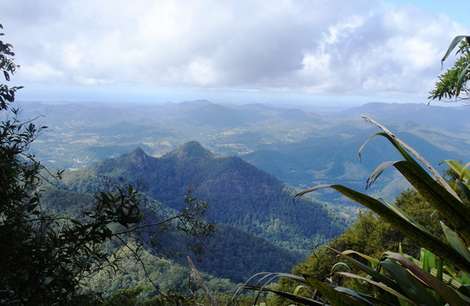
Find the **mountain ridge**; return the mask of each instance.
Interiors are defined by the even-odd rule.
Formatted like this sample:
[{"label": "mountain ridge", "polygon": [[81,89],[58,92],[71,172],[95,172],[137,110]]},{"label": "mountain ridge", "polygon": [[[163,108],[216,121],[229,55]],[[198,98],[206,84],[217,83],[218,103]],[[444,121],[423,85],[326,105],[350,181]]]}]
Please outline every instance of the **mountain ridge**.
[{"label": "mountain ridge", "polygon": [[[120,182],[124,182],[137,186],[143,192],[174,209],[181,209],[184,197],[189,190],[197,197],[209,203],[208,216],[211,221],[241,228],[250,233],[269,240],[272,233],[285,236],[280,228],[300,235],[305,239],[318,234],[326,239],[331,237],[340,231],[334,226],[322,233],[320,224],[324,225],[332,219],[322,204],[300,200],[293,204],[293,196],[286,190],[286,186],[277,178],[247,162],[239,157],[217,157],[197,142],[192,141],[185,144],[173,151],[157,158],[148,155],[141,149],[113,159],[109,159],[96,164],[79,189],[86,190],[86,182],[87,178],[93,185],[93,177],[112,177]],[[262,227],[269,227],[275,223],[279,224],[269,234]],[[305,215],[310,216],[318,221],[313,220],[303,221]],[[281,241],[275,241],[278,245],[282,245]],[[79,171],[72,174],[80,175]],[[284,242],[289,239],[285,237]]]}]

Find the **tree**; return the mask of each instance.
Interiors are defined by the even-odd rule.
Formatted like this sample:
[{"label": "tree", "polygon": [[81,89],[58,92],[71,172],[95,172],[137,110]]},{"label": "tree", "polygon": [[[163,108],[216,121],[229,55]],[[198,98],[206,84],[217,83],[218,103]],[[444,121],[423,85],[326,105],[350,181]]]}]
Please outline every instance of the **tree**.
[{"label": "tree", "polygon": [[441,61],[442,65],[446,61],[454,49],[457,49],[456,54],[458,57],[454,63],[453,66],[440,75],[438,80],[435,85],[434,89],[430,93],[430,100],[455,99],[465,100],[469,99],[470,90],[467,85],[467,84],[470,79],[470,36],[461,35],[454,38]]},{"label": "tree", "polygon": [[[110,242],[116,242],[126,246],[138,257],[138,253],[128,245],[126,239],[139,229],[139,222],[142,218],[140,206],[140,195],[130,186],[118,186],[109,191],[97,193],[90,209],[83,211],[81,218],[54,214],[41,206],[41,188],[52,181],[60,180],[62,172],[52,173],[40,163],[30,151],[30,146],[45,127],[37,127],[33,120],[21,121],[19,109],[13,107],[16,92],[22,87],[0,84],[0,179],[0,305],[44,305],[89,304],[97,302],[93,293],[83,291],[81,286],[90,276],[106,267],[119,268],[119,258],[110,254],[113,249],[105,246]],[[190,234],[201,235],[210,233],[212,227],[201,220],[206,208],[206,204],[189,196],[186,200],[187,208],[175,216],[154,224],[145,224],[146,227],[156,226],[176,220],[180,221],[179,229]],[[12,45],[0,39],[0,68],[7,83],[19,67],[15,63]]]},{"label": "tree", "polygon": [[[31,121],[20,121],[19,110],[13,107],[16,92],[22,87],[0,84],[0,107],[4,120],[0,122],[0,253],[2,257],[0,264],[0,304],[37,305],[46,305],[65,304],[80,293],[78,289],[81,281],[91,273],[106,264],[115,264],[108,261],[102,244],[111,239],[113,235],[110,224],[119,224],[127,228],[140,220],[137,194],[132,188],[120,189],[113,193],[102,193],[97,195],[94,209],[85,212],[86,217],[82,220],[56,216],[49,213],[41,208],[41,184],[46,180],[60,178],[60,172],[53,174],[41,165],[29,151],[29,147],[44,127],[38,127]],[[11,44],[0,41],[0,69],[8,82],[18,67],[14,61],[14,52]]]}]

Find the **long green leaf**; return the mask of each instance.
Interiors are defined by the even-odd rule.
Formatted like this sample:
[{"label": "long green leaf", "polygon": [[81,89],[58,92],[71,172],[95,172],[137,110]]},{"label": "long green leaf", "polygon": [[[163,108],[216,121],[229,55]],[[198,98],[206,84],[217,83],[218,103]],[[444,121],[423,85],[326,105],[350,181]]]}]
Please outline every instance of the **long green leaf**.
[{"label": "long green leaf", "polygon": [[420,262],[424,271],[430,273],[433,269],[437,269],[438,265],[437,261],[437,257],[431,252],[425,248],[421,248],[420,253]]},{"label": "long green leaf", "polygon": [[370,294],[367,294],[363,292],[355,291],[351,289],[337,286],[335,290],[340,292],[349,293],[349,295],[362,297],[363,298],[370,302],[371,302],[376,306],[396,306],[397,301],[398,301],[395,296],[389,295],[394,299],[390,300],[386,300],[384,295],[379,296],[381,297],[376,297]]},{"label": "long green leaf", "polygon": [[463,165],[458,162],[454,160],[444,160],[444,161],[450,169],[451,170],[458,176],[463,180],[468,179],[470,179],[470,169],[467,168],[469,164]]},{"label": "long green leaf", "polygon": [[338,271],[339,270],[347,271],[351,271],[351,269],[346,263],[342,262],[338,262],[334,264],[330,270],[330,273],[334,273]]},{"label": "long green leaf", "polygon": [[[470,70],[470,63],[469,63],[459,72],[457,85],[459,89],[463,86],[462,85],[468,80],[464,80],[465,77]],[[458,97],[458,94],[457,95]]]},{"label": "long green leaf", "polygon": [[373,267],[377,267],[378,263],[379,265],[380,260],[362,253],[358,252],[354,250],[346,250],[339,253],[339,252],[331,248],[328,248],[332,250],[333,250],[341,255],[348,256],[352,255],[356,255],[368,261]]},{"label": "long green leaf", "polygon": [[[366,187],[370,186],[387,167],[394,165],[424,197],[450,221],[455,228],[464,232],[466,238],[467,236],[470,244],[470,227],[466,226],[470,221],[470,207],[464,204],[457,194],[450,186],[429,163],[412,148],[397,137],[385,127],[367,116],[363,116],[364,119],[380,128],[383,132],[376,133],[374,136],[382,136],[389,140],[403,157],[407,161],[391,162],[387,162],[383,163],[377,167],[368,179]],[[414,160],[410,153],[418,159],[433,174],[433,178]],[[360,149],[359,154],[364,147],[365,143]]]},{"label": "long green leaf", "polygon": [[423,285],[420,281],[410,275],[402,266],[391,260],[387,258],[381,262],[382,268],[388,272],[397,283],[400,287],[402,292],[408,297],[420,305],[435,306],[441,306],[440,301],[435,299]]},{"label": "long green leaf", "polygon": [[347,277],[359,280],[364,281],[376,287],[381,289],[390,294],[396,297],[400,300],[402,300],[408,303],[413,305],[417,305],[416,303],[401,293],[395,290],[380,282],[377,282],[370,279],[356,274],[345,272],[338,272],[337,274]]},{"label": "long green leaf", "polygon": [[470,223],[470,207],[468,207],[458,200],[444,188],[429,176],[422,168],[418,167],[414,164],[407,161],[399,161],[393,165],[413,186],[426,200],[430,204],[438,210],[441,215],[457,230],[463,233],[470,240],[470,226],[467,225]]},{"label": "long green leaf", "polygon": [[435,277],[428,273],[424,271],[400,254],[392,252],[387,252],[387,257],[397,261],[404,267],[412,272],[412,274],[430,287],[434,289],[442,298],[452,306],[457,306],[470,305],[470,298],[456,291]]},{"label": "long green leaf", "polygon": [[[375,281],[383,283],[392,288],[396,290],[398,289],[397,285],[393,280],[388,277],[365,264],[357,260],[350,255],[354,254],[358,254],[365,255],[357,252],[350,252],[346,251],[340,252],[333,250],[336,252],[343,258],[345,259],[354,266],[358,269],[366,273],[372,277]],[[379,262],[376,258],[372,258],[374,263],[375,261]],[[367,257],[362,257],[365,258]]]},{"label": "long green leaf", "polygon": [[[243,284],[239,285],[232,296],[231,300],[233,301],[240,295],[243,290],[249,287],[255,287],[259,288],[260,286],[259,285],[261,281],[267,278],[271,278],[273,276],[282,277],[290,279],[300,283],[305,283],[305,279],[304,278],[300,276],[287,273],[282,273],[264,272],[260,272],[253,275],[249,278]],[[250,285],[250,283],[257,279],[255,285]]]},{"label": "long green leaf", "polygon": [[[343,292],[337,291],[331,286],[316,279],[312,278],[308,276],[305,276],[307,283],[312,287],[318,290],[323,297],[329,301],[332,306],[364,306],[364,300],[359,300],[347,293]],[[347,273],[345,272],[339,272],[342,273]]]},{"label": "long green leaf", "polygon": [[446,181],[432,165],[412,147],[399,138],[384,126],[379,123],[373,119],[367,116],[362,116],[363,119],[379,128],[383,132],[378,132],[373,136],[381,136],[386,138],[397,150],[405,159],[411,163],[415,164],[416,168],[421,168],[415,160],[413,156],[422,164],[426,167],[438,184],[439,184],[443,187],[458,200],[459,198],[455,192],[449,185]]},{"label": "long green leaf", "polygon": [[339,192],[348,198],[365,206],[381,216],[409,237],[420,243],[424,247],[432,251],[436,254],[453,262],[464,270],[470,271],[470,263],[451,247],[418,225],[411,222],[402,215],[398,214],[395,210],[384,204],[378,200],[367,195],[356,191],[342,185],[319,185],[312,188],[302,191],[295,196],[300,196],[320,189],[331,188]]},{"label": "long green leaf", "polygon": [[301,290],[305,290],[310,291],[310,288],[308,286],[304,285],[299,285],[294,289],[293,294],[295,295],[299,295],[301,291]]},{"label": "long green leaf", "polygon": [[440,222],[442,228],[445,236],[449,244],[460,254],[464,257],[470,262],[470,252],[468,248],[460,236],[446,225],[442,222]]},{"label": "long green leaf", "polygon": [[366,305],[374,306],[372,305],[376,304],[372,301],[371,300],[372,297],[362,294],[359,292],[357,292],[349,288],[337,286],[337,287],[334,288],[335,291],[346,294],[353,297],[353,298],[362,302]]},{"label": "long green leaf", "polygon": [[369,176],[367,179],[366,184],[366,189],[367,189],[375,183],[375,182],[384,171],[385,170],[388,168],[389,168],[399,161],[387,161],[382,163],[374,169],[374,170]]},{"label": "long green leaf", "polygon": [[398,291],[398,287],[396,283],[391,279],[385,275],[369,267],[350,257],[346,258],[357,268],[371,276],[373,280],[383,283],[388,286]]},{"label": "long green leaf", "polygon": [[447,59],[450,54],[461,41],[467,37],[466,35],[457,35],[459,36],[455,36],[451,42],[446,52],[441,60],[441,64]]},{"label": "long green leaf", "polygon": [[281,297],[288,299],[296,303],[299,303],[303,305],[311,305],[315,306],[322,305],[326,305],[322,302],[321,302],[305,297],[287,292],[282,291],[269,288],[263,288],[254,286],[246,285],[245,284],[244,289],[246,289],[255,291],[270,292],[280,296]]},{"label": "long green leaf", "polygon": [[470,204],[470,185],[465,183],[460,179],[456,179],[455,183],[456,189],[459,193],[460,192],[462,198],[465,202],[465,205],[469,206]]}]

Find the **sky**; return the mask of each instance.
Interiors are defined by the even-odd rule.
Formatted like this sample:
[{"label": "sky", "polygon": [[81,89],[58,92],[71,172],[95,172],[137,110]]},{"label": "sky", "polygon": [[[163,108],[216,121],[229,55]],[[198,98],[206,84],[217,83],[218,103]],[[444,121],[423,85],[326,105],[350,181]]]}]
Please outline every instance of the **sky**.
[{"label": "sky", "polygon": [[181,1],[151,0],[41,0],[0,1],[1,22],[7,34],[2,38],[15,46],[16,60],[21,66],[12,83],[25,86],[18,98],[27,100],[137,102],[159,102],[201,99],[236,103],[259,102],[270,103],[351,104],[375,101],[394,102],[424,102],[438,75],[441,71],[440,60],[453,36],[470,32],[470,22],[465,13],[470,11],[470,1],[453,1],[291,0],[246,0],[230,1],[208,0]]}]

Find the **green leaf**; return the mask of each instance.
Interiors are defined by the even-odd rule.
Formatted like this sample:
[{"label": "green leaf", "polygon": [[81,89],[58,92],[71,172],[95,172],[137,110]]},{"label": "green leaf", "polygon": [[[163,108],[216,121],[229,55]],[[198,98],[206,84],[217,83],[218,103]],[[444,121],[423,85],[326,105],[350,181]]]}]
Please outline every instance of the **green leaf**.
[{"label": "green leaf", "polygon": [[305,297],[287,292],[282,291],[269,288],[263,288],[254,286],[246,285],[242,287],[245,289],[252,290],[256,291],[269,292],[273,293],[279,296],[290,300],[296,303],[299,303],[303,305],[312,305],[316,306],[321,305],[325,305],[324,303]]},{"label": "green leaf", "polygon": [[342,262],[338,262],[334,264],[331,269],[331,273],[334,273],[338,271],[338,270],[349,271],[350,273],[351,269],[346,263]]},{"label": "green leaf", "polygon": [[422,265],[422,269],[427,272],[431,272],[433,268],[434,269],[437,269],[438,265],[437,264],[437,259],[435,255],[431,252],[425,248],[421,248],[420,251],[420,261]]},{"label": "green leaf", "polygon": [[344,252],[339,254],[344,258],[353,265],[360,270],[366,273],[371,276],[373,280],[383,283],[388,286],[396,290],[398,290],[397,284],[391,279],[385,275],[383,274],[355,259],[349,255],[343,255]]},{"label": "green leaf", "polygon": [[367,116],[362,116],[363,119],[379,128],[382,132],[376,133],[373,137],[377,136],[381,136],[386,138],[397,150],[405,159],[416,166],[424,171],[420,166],[415,160],[413,156],[422,164],[426,167],[426,168],[432,175],[435,181],[443,187],[451,194],[459,200],[458,196],[455,192],[449,185],[446,181],[432,165],[423,157],[419,153],[406,143],[399,138],[384,126],[379,123],[373,119]]},{"label": "green leaf", "polygon": [[469,305],[470,301],[470,298],[456,291],[441,281],[439,279],[424,271],[400,254],[392,252],[387,252],[387,257],[397,261],[405,268],[412,272],[411,276],[412,275],[430,287],[434,289],[437,293],[441,297],[452,306],[456,306]]},{"label": "green leaf", "polygon": [[467,37],[466,35],[459,35],[455,37],[454,37],[449,46],[445,54],[441,60],[441,65],[447,59],[450,54],[461,41]]},{"label": "green leaf", "polygon": [[401,161],[394,164],[395,168],[401,173],[426,200],[430,204],[438,210],[441,216],[455,228],[470,239],[470,228],[467,224],[470,223],[470,208],[463,204],[460,200],[450,193],[427,174],[422,168],[418,167],[414,164],[407,161]]},{"label": "green leaf", "polygon": [[470,169],[468,169],[468,164],[464,165],[463,165],[457,161],[453,160],[444,160],[444,161],[450,169],[452,171],[461,179],[463,180],[468,179],[470,179]]},{"label": "green leaf", "polygon": [[[362,253],[352,250],[345,250],[338,254],[348,256],[352,255],[356,255],[368,261],[373,267],[377,267],[380,261],[380,260]],[[339,252],[333,249],[331,250],[334,250],[335,252]]]},{"label": "green leaf", "polygon": [[468,206],[470,202],[470,186],[466,184],[460,179],[456,179],[455,183],[455,187],[458,192],[460,192],[462,199],[463,199],[467,202],[464,204]]},{"label": "green leaf", "polygon": [[333,289],[338,292],[344,293],[353,297],[358,300],[363,302],[367,305],[371,305],[371,306],[375,305],[375,303],[369,299],[373,298],[363,294],[362,294],[359,292],[357,292],[349,288],[337,286]]},{"label": "green leaf", "polygon": [[406,296],[420,305],[435,306],[441,306],[439,300],[434,299],[432,295],[427,290],[417,279],[413,277],[401,266],[395,262],[389,259],[384,259],[381,263],[382,268],[387,271],[397,283],[401,289],[401,292],[404,292]]},{"label": "green leaf", "polygon": [[442,222],[440,222],[442,228],[445,236],[450,245],[460,254],[464,257],[470,262],[470,252],[467,247],[465,243],[457,233],[451,229],[445,224]]},{"label": "green leaf", "polygon": [[413,239],[436,254],[453,262],[464,270],[470,271],[470,263],[450,246],[442,241],[438,238],[427,231],[421,226],[413,222],[402,212],[396,207],[387,205],[380,201],[365,194],[356,191],[342,185],[319,185],[303,191],[297,194],[296,196],[301,196],[308,193],[316,191],[320,189],[330,188],[334,189],[350,199],[370,209],[385,219],[407,236]]},{"label": "green leaf", "polygon": [[[312,287],[318,290],[320,294],[328,300],[332,306],[364,306],[364,302],[363,298],[358,299],[354,296],[348,293],[338,291],[334,288],[327,284],[315,279],[308,276],[305,276],[307,283]],[[348,273],[346,272],[340,272],[337,274]],[[370,305],[373,305],[372,302],[369,302]]]},{"label": "green leaf", "polygon": [[396,290],[395,290],[380,282],[374,281],[370,279],[356,274],[345,272],[338,272],[337,274],[354,279],[364,281],[376,287],[381,289],[390,294],[394,296],[400,300],[404,301],[412,305],[417,305],[416,303],[401,293]]},{"label": "green leaf", "polygon": [[300,295],[298,294],[302,291],[300,290],[305,290],[310,291],[310,288],[304,285],[300,285],[296,286],[296,287],[293,292],[294,295]]},{"label": "green leaf", "polygon": [[469,63],[459,72],[458,79],[456,86],[458,86],[458,90],[457,95],[458,96],[460,92],[460,90],[462,86],[467,80],[464,80],[465,76],[466,76],[470,69],[470,63]]},{"label": "green leaf", "polygon": [[374,169],[375,170],[371,173],[366,182],[366,189],[367,189],[372,186],[382,173],[388,168],[389,168],[399,161],[387,161],[382,163]]}]

